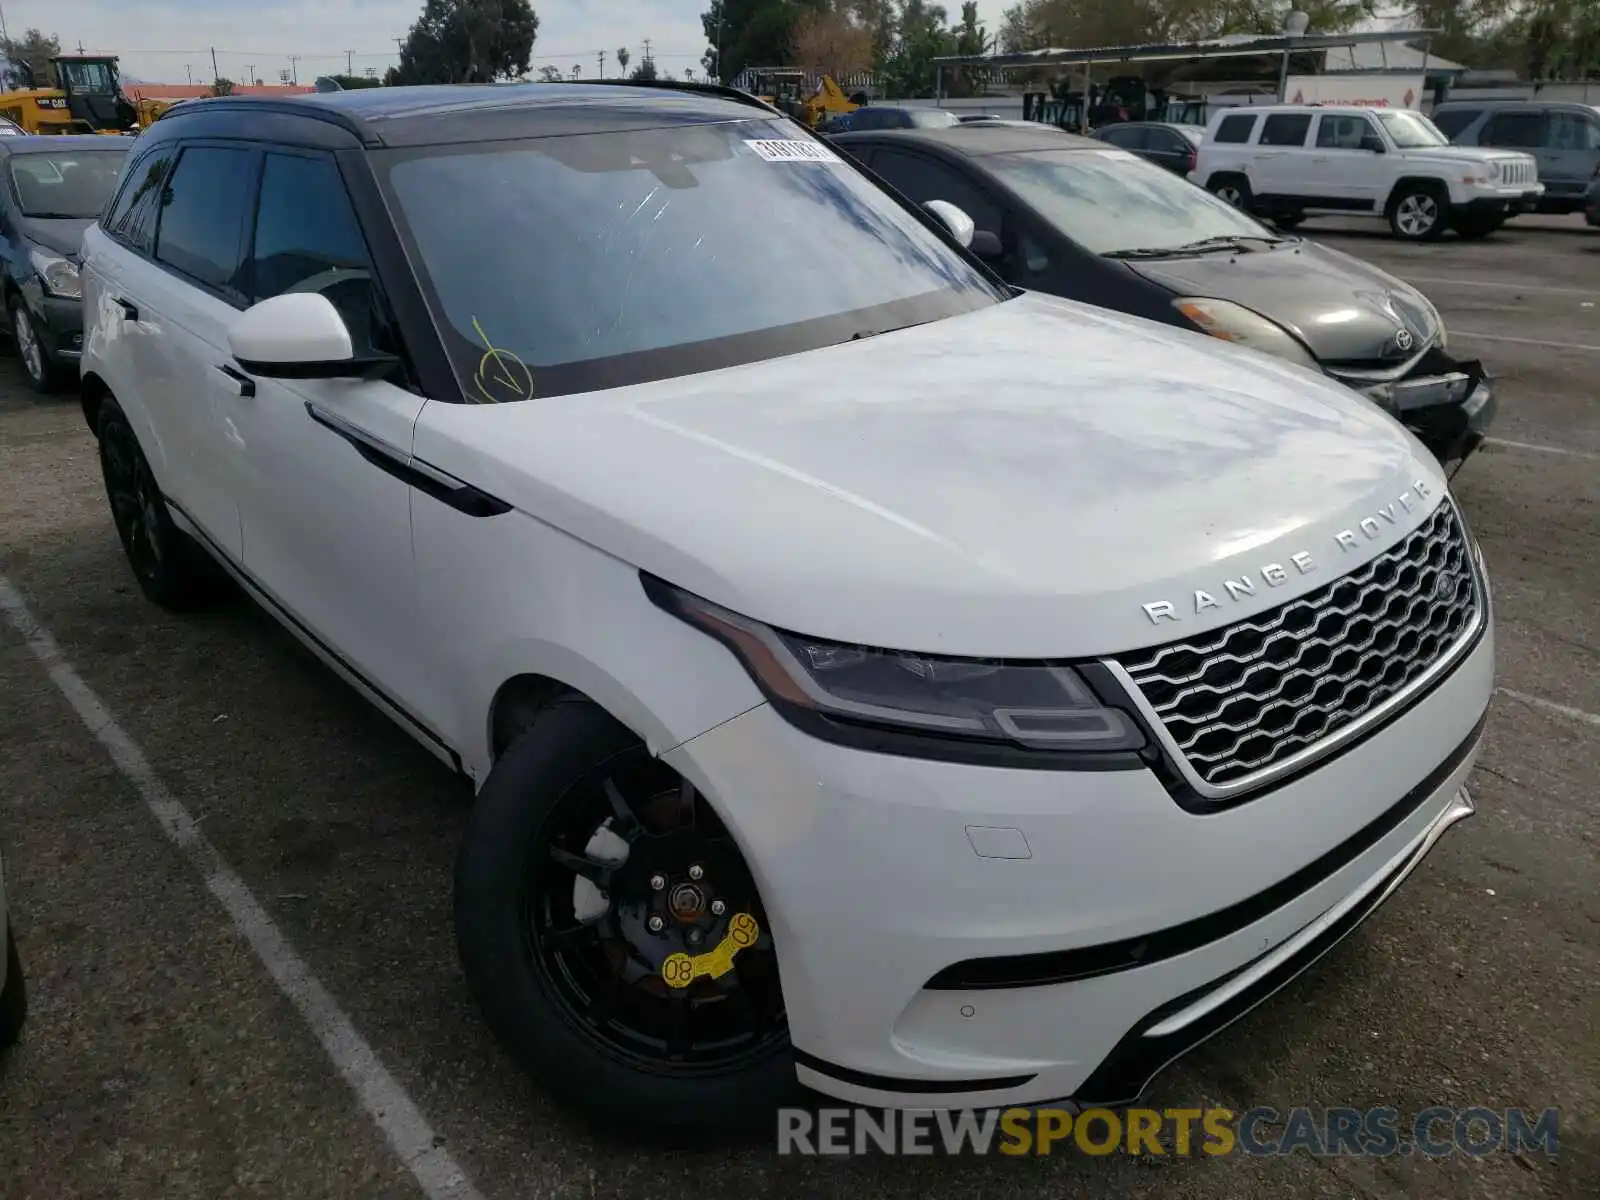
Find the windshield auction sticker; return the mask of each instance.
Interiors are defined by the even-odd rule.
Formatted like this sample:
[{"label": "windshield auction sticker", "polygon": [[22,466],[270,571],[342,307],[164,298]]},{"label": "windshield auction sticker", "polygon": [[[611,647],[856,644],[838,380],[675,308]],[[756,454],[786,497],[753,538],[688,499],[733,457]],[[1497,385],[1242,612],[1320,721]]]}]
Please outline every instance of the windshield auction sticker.
[{"label": "windshield auction sticker", "polygon": [[837,163],[841,161],[837,154],[830,149],[817,142],[794,140],[761,140],[745,139],[746,144],[760,157],[769,162],[808,162]]}]

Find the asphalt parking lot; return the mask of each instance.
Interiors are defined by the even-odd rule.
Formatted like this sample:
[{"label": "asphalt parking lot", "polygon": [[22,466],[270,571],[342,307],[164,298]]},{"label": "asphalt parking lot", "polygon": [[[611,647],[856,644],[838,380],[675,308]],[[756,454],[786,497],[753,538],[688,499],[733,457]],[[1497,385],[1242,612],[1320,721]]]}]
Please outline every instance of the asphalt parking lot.
[{"label": "asphalt parking lot", "polygon": [[1260,1158],[794,1159],[758,1147],[699,1153],[642,1150],[601,1139],[553,1111],[493,1044],[471,1007],[455,958],[449,907],[453,855],[471,793],[246,602],[179,619],[140,598],[110,524],[92,441],[73,397],[35,400],[12,359],[0,360],[0,844],[33,1006],[24,1042],[0,1068],[0,1196],[9,1197],[485,1197],[973,1197],[1058,1198],[1089,1190],[1139,1197],[1593,1197],[1600,1149],[1600,545],[1600,235],[1573,218],[1520,220],[1485,243],[1401,246],[1371,224],[1312,222],[1303,231],[1409,278],[1430,295],[1452,326],[1452,348],[1483,358],[1499,381],[1497,440],[1466,465],[1453,484],[1488,557],[1495,587],[1500,687],[1473,787],[1479,814],[1450,834],[1388,906],[1309,973],[1159,1078],[1151,1098],[1157,1106],[1394,1106],[1407,1115],[1432,1105],[1561,1109],[1560,1157],[1338,1159]]}]

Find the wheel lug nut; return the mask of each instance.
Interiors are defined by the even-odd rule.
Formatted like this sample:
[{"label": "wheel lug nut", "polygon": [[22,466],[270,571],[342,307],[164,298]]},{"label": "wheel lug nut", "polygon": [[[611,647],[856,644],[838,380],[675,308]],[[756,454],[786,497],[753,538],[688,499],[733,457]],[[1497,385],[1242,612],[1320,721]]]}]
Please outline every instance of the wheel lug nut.
[{"label": "wheel lug nut", "polygon": [[698,863],[690,866],[688,874],[691,880],[700,881],[704,875],[704,870]]},{"label": "wheel lug nut", "polygon": [[651,932],[659,933],[664,929],[665,923],[664,919],[658,915],[653,915],[647,920],[648,927]]},{"label": "wheel lug nut", "polygon": [[696,930],[690,930],[686,936],[686,939],[690,945],[700,945],[703,936],[700,931]]},{"label": "wheel lug nut", "polygon": [[664,876],[658,873],[651,876],[649,882],[652,890],[659,891],[663,889],[666,883]]},{"label": "wheel lug nut", "polygon": [[726,904],[722,899],[712,900],[710,907],[711,913],[716,916],[722,916],[726,911]]}]

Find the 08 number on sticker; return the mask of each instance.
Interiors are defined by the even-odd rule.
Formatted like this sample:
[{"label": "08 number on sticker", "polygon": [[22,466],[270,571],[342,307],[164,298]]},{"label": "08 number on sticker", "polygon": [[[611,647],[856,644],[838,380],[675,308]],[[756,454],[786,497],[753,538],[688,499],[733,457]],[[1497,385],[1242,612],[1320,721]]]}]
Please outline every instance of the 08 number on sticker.
[{"label": "08 number on sticker", "polygon": [[769,162],[807,162],[836,163],[841,161],[836,153],[822,144],[810,141],[773,139],[769,140],[744,139],[756,155]]}]

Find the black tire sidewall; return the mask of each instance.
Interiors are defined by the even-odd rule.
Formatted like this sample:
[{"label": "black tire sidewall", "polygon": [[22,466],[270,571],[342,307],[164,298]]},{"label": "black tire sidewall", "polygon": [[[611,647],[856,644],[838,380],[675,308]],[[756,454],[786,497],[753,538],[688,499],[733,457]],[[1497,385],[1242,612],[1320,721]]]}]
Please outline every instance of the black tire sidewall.
[{"label": "black tire sidewall", "polygon": [[[160,564],[151,577],[140,574],[129,559],[129,566],[144,595],[159,606],[175,610],[190,608],[211,598],[220,572],[199,547],[172,522],[164,501],[157,506],[155,535],[161,546]],[[104,474],[104,444],[108,430],[114,425],[121,425],[135,455],[157,489],[159,485],[129,420],[114,398],[108,396],[101,402],[96,421],[97,441]],[[127,548],[118,529],[118,540],[127,555]],[[109,482],[106,486],[108,507],[110,503]]]},{"label": "black tire sidewall", "polygon": [[527,957],[518,899],[531,852],[543,822],[573,785],[600,766],[648,753],[633,734],[592,703],[568,699],[549,705],[499,759],[478,795],[461,844],[455,878],[455,923],[462,968],[487,1023],[515,1060],[554,1097],[604,1129],[679,1141],[746,1136],[772,1129],[772,1110],[799,1095],[792,1057],[787,1047],[756,1063],[724,1075],[678,1078],[634,1069],[607,1054],[561,1012],[543,975]]},{"label": "black tire sidewall", "polygon": [[1240,198],[1236,206],[1240,211],[1249,212],[1253,203],[1253,192],[1247,179],[1239,174],[1223,172],[1212,176],[1207,182],[1207,189],[1222,199],[1218,194],[1223,187],[1232,186],[1238,191]]},{"label": "black tire sidewall", "polygon": [[6,971],[4,988],[0,990],[0,1051],[15,1044],[25,1023],[27,1008],[25,980],[15,937],[8,923],[6,930]]}]

